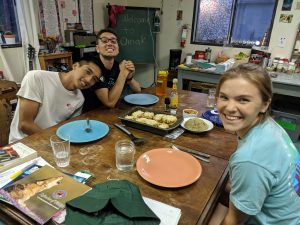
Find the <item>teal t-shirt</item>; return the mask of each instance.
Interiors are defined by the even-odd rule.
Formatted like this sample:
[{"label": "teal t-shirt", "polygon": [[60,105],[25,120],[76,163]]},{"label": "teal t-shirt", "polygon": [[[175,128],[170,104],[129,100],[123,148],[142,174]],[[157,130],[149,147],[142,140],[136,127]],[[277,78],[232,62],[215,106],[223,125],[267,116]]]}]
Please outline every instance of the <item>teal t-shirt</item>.
[{"label": "teal t-shirt", "polygon": [[300,157],[299,153],[286,132],[273,119],[269,118],[265,121],[257,125],[249,131],[245,138],[238,141],[238,146],[237,150],[231,157],[229,162],[230,168],[230,176],[232,188],[230,195],[230,199],[236,208],[250,216],[246,224],[249,225],[259,224],[266,225],[300,225]]}]

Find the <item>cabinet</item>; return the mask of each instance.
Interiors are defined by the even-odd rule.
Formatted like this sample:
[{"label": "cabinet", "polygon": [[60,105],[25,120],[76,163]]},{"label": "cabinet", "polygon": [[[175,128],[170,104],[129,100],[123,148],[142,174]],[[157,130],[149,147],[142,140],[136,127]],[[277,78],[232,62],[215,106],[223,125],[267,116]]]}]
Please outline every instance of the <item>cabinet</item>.
[{"label": "cabinet", "polygon": [[73,68],[72,67],[73,62],[72,59],[72,53],[70,52],[62,52],[64,53],[59,53],[41,54],[39,55],[39,59],[40,65],[42,70],[52,70],[53,67],[58,63],[63,63],[67,64],[69,69]]},{"label": "cabinet", "polygon": [[292,60],[294,60],[299,61],[300,59],[300,25],[299,23],[298,27],[295,40],[292,52],[291,59]]}]

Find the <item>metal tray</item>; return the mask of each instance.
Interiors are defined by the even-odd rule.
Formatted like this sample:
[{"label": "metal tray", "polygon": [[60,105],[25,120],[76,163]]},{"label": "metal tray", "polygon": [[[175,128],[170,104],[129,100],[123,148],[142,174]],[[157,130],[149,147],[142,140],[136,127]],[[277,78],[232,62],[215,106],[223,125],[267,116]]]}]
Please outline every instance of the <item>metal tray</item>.
[{"label": "metal tray", "polygon": [[173,130],[180,125],[183,120],[183,118],[182,116],[174,115],[177,117],[177,121],[168,128],[166,129],[155,127],[138,122],[126,119],[125,118],[126,115],[130,115],[134,112],[138,110],[141,110],[145,112],[152,112],[155,114],[161,114],[172,115],[169,113],[158,111],[153,110],[148,108],[142,107],[135,107],[120,115],[119,116],[118,118],[122,121],[122,123],[128,126],[138,129],[146,131],[160,135],[164,136]]}]

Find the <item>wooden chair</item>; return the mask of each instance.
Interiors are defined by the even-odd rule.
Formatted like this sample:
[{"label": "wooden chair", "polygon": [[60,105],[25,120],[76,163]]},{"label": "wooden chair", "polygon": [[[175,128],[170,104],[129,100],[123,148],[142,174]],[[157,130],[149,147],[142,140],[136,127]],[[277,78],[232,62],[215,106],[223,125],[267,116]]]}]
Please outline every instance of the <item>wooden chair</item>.
[{"label": "wooden chair", "polygon": [[208,93],[208,91],[209,89],[216,88],[216,84],[206,83],[194,81],[189,81],[188,88],[189,91],[192,91],[196,89],[196,90],[200,90],[200,92]]},{"label": "wooden chair", "polygon": [[12,118],[12,104],[14,104],[17,102],[17,98],[16,94],[18,90],[18,87],[16,83],[12,81],[0,80],[0,146],[3,146],[8,144],[8,140],[10,129],[10,125]]}]

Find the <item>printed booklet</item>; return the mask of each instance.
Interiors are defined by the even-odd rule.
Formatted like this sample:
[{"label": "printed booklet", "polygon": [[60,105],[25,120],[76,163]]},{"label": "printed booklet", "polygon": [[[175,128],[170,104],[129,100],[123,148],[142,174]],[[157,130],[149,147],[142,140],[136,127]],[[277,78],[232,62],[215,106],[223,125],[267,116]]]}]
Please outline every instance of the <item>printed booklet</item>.
[{"label": "printed booklet", "polygon": [[0,190],[0,194],[17,208],[40,224],[44,224],[55,214],[65,208],[65,203],[77,197],[82,195],[91,189],[91,188],[73,179],[67,175],[47,165],[45,165],[36,171],[23,178],[12,183]]}]

